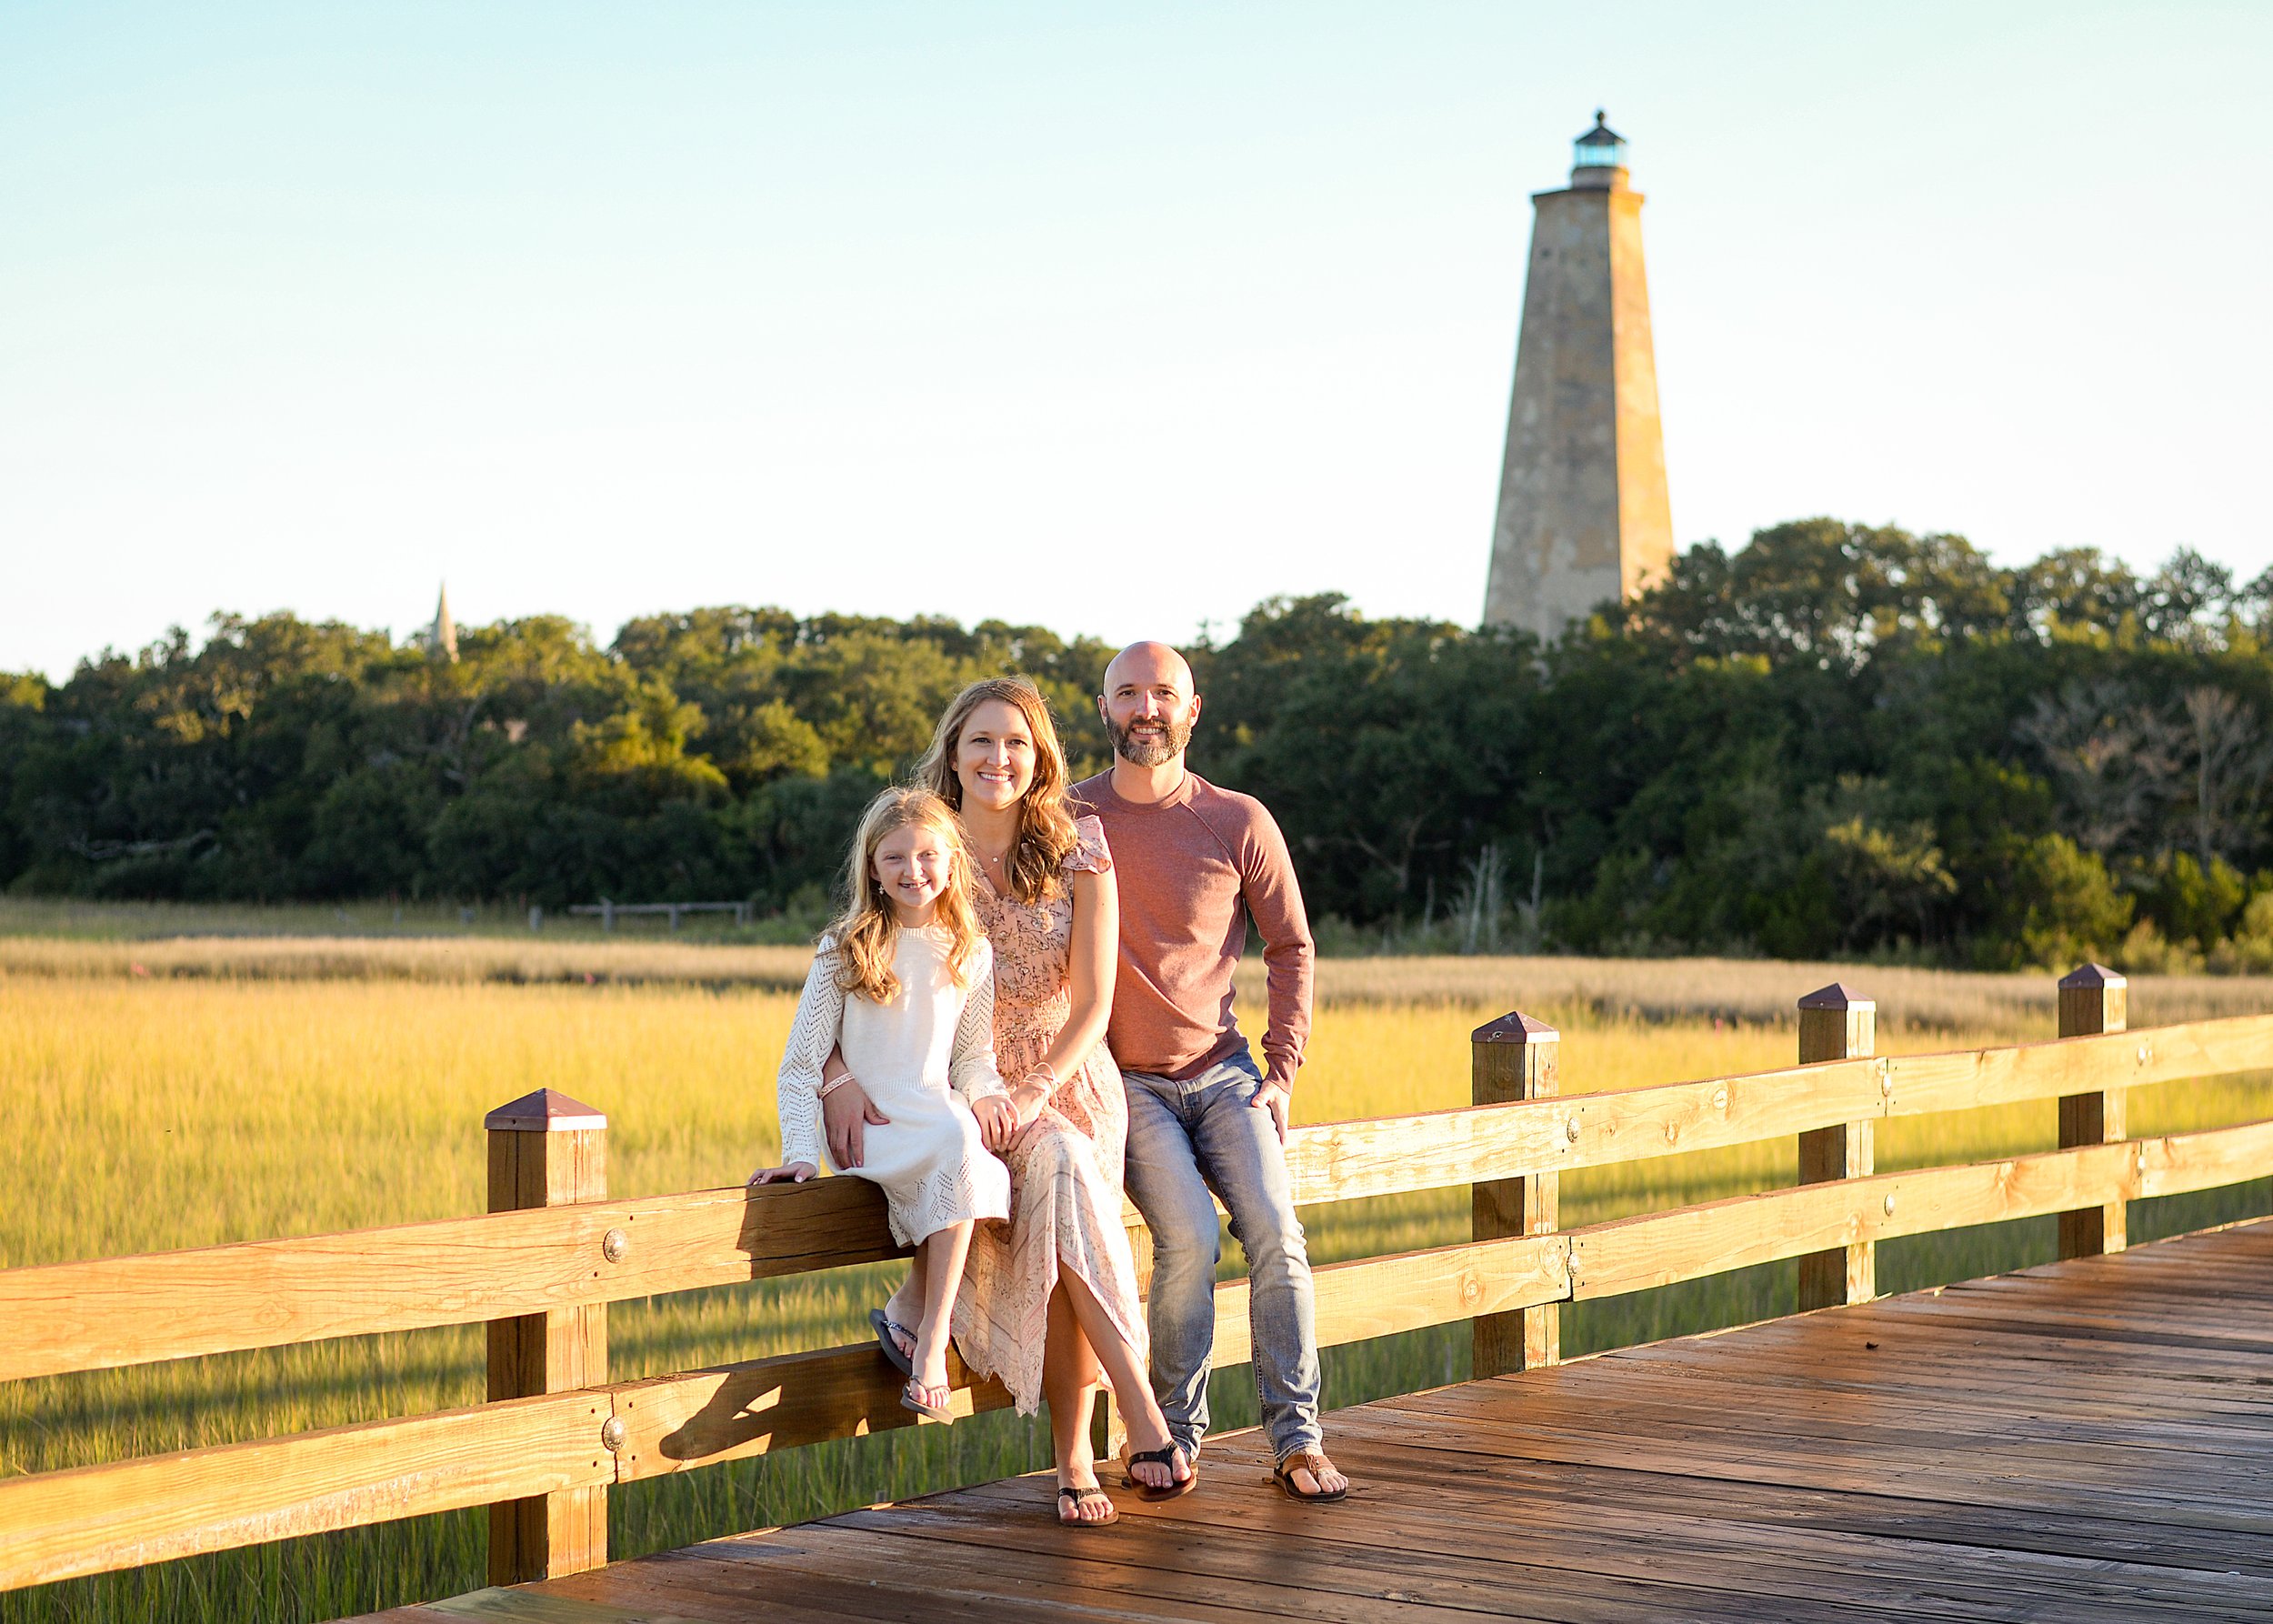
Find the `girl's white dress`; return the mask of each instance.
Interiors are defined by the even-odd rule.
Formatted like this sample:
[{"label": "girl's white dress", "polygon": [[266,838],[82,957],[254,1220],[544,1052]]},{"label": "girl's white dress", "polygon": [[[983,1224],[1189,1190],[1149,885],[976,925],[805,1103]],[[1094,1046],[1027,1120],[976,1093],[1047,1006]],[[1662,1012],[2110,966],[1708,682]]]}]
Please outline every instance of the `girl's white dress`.
[{"label": "girl's white dress", "polygon": [[944,928],[898,929],[893,967],[901,990],[882,1006],[837,986],[838,954],[826,939],[816,952],[778,1074],[784,1163],[802,1161],[840,1171],[827,1157],[818,1095],[824,1065],[833,1046],[888,1123],[865,1126],[862,1166],[848,1171],[882,1188],[895,1239],[907,1247],[961,1219],[1003,1219],[1009,1212],[1010,1175],[1003,1162],[984,1148],[970,1101],[1006,1091],[994,1054],[993,950],[983,940],[970,967],[968,989],[956,987],[946,962],[949,938]]}]

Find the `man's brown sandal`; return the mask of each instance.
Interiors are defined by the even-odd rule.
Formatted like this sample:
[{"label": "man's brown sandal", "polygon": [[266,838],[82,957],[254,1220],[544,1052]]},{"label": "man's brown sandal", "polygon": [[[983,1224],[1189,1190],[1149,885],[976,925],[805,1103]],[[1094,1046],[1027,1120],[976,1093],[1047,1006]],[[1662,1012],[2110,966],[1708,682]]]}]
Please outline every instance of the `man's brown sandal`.
[{"label": "man's brown sandal", "polygon": [[[1066,1517],[1063,1504],[1058,1507],[1057,1520],[1061,1526],[1071,1528],[1102,1528],[1116,1522],[1119,1515],[1107,1494],[1099,1487],[1076,1488],[1068,1486],[1058,1489],[1059,1501],[1072,1500],[1077,1511],[1074,1517]],[[1094,1519],[1082,1518],[1077,1509],[1093,1499],[1105,1501],[1107,1515]]]},{"label": "man's brown sandal", "polygon": [[[1133,1453],[1125,1442],[1120,1457],[1124,1470],[1124,1483],[1144,1500],[1157,1501],[1177,1498],[1191,1491],[1197,1484],[1197,1462],[1187,1458],[1188,1476],[1179,1481],[1174,1479],[1174,1466],[1182,1450],[1174,1440],[1158,1449]],[[1157,1464],[1169,1470],[1171,1480],[1166,1488],[1146,1484],[1135,1477],[1133,1468],[1141,1464]]]},{"label": "man's brown sandal", "polygon": [[1293,1453],[1278,1462],[1274,1469],[1274,1475],[1287,1496],[1300,1502],[1323,1503],[1342,1500],[1348,1492],[1347,1485],[1332,1490],[1304,1491],[1295,1481],[1293,1475],[1297,1470],[1308,1471],[1314,1482],[1323,1483],[1325,1472],[1338,1470],[1322,1451],[1305,1450]]}]

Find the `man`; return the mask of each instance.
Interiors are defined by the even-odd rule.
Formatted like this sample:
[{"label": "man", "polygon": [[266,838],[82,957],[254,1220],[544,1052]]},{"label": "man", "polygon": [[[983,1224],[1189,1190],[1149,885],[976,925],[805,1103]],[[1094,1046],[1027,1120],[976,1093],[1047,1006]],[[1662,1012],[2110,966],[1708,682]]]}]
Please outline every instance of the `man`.
[{"label": "man", "polygon": [[[1069,798],[1103,820],[1118,878],[1120,956],[1107,1038],[1128,1095],[1126,1188],[1153,1233],[1155,1261],[1148,1310],[1153,1385],[1182,1459],[1173,1469],[1182,1482],[1207,1431],[1219,1226],[1209,1191],[1221,1198],[1248,1263],[1254,1362],[1264,1424],[1283,1489],[1298,1500],[1340,1500],[1349,1483],[1323,1454],[1313,1288],[1302,1228],[1293,1208],[1284,1148],[1289,1098],[1309,1025],[1314,946],[1283,834],[1258,800],[1216,787],[1185,767],[1185,753],[1202,705],[1187,662],[1167,645],[1144,641],[1123,650],[1107,667],[1098,705],[1116,753],[1111,769],[1075,787]],[[1232,976],[1251,912],[1264,939],[1270,1008],[1259,1069],[1234,1018]]]}]

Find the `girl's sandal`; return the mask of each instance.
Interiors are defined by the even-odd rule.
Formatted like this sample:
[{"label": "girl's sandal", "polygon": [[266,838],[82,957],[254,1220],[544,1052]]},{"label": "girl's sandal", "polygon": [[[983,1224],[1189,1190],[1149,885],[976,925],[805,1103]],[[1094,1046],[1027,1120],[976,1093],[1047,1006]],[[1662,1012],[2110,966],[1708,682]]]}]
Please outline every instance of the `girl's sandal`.
[{"label": "girl's sandal", "polygon": [[1347,1486],[1330,1491],[1305,1491],[1295,1482],[1293,1475],[1297,1469],[1309,1472],[1314,1482],[1322,1482],[1325,1471],[1338,1471],[1322,1451],[1305,1450],[1292,1453],[1275,1466],[1274,1476],[1287,1495],[1296,1500],[1307,1503],[1327,1503],[1344,1499],[1348,1492]]},{"label": "girl's sandal", "polygon": [[906,1408],[937,1422],[949,1423],[955,1418],[949,1407],[952,1401],[952,1391],[946,1384],[930,1388],[911,1378],[901,1390],[900,1402]]},{"label": "girl's sandal", "polygon": [[[1177,1498],[1191,1491],[1197,1484],[1197,1461],[1187,1461],[1188,1475],[1179,1482],[1173,1479],[1174,1467],[1181,1453],[1180,1447],[1172,1441],[1162,1449],[1132,1453],[1130,1445],[1125,1442],[1120,1456],[1124,1472],[1124,1483],[1144,1500],[1159,1501]],[[1167,1487],[1157,1487],[1142,1482],[1134,1476],[1133,1468],[1140,1464],[1157,1464],[1168,1469],[1172,1479]]]},{"label": "girl's sandal", "polygon": [[[1058,1491],[1057,1520],[1061,1526],[1071,1528],[1100,1528],[1111,1525],[1118,1520],[1118,1511],[1102,1488],[1092,1486],[1086,1488],[1061,1487]],[[1106,1508],[1106,1514],[1100,1518],[1089,1519],[1079,1516],[1077,1509],[1092,1499],[1102,1500]],[[1067,1517],[1063,1502],[1071,1499],[1076,1508],[1076,1515]]]},{"label": "girl's sandal", "polygon": [[899,1347],[898,1338],[905,1337],[912,1344],[917,1340],[913,1333],[891,1319],[883,1308],[872,1309],[868,1318],[881,1352],[904,1377],[912,1379],[915,1374],[912,1357]]}]

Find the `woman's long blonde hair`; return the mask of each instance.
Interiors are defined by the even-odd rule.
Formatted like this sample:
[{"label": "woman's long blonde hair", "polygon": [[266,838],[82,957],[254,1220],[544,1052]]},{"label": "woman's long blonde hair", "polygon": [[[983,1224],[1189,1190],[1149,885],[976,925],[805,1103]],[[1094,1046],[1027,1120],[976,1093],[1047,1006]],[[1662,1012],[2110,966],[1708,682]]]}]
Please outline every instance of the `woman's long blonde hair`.
[{"label": "woman's long blonde hair", "polygon": [[1024,677],[1005,677],[979,680],[966,687],[942,715],[931,745],[916,771],[915,784],[936,796],[959,815],[964,795],[956,763],[961,735],[976,707],[992,700],[1016,707],[1025,719],[1035,744],[1034,778],[1019,807],[1018,833],[1004,868],[1012,894],[1022,903],[1032,904],[1056,893],[1062,865],[1077,842],[1065,803],[1069,774],[1048,706],[1035,685]]},{"label": "woman's long blonde hair", "polygon": [[864,811],[849,856],[846,873],[847,905],[822,939],[825,947],[833,946],[839,957],[836,975],[840,988],[882,1005],[896,998],[901,986],[892,968],[899,927],[897,917],[873,869],[875,852],[886,837],[904,827],[923,827],[941,834],[948,843],[952,859],[950,876],[934,907],[933,923],[949,933],[948,969],[957,987],[967,987],[979,946],[986,939],[970,901],[970,862],[958,821],[944,799],[921,786],[896,786],[881,792]]}]

